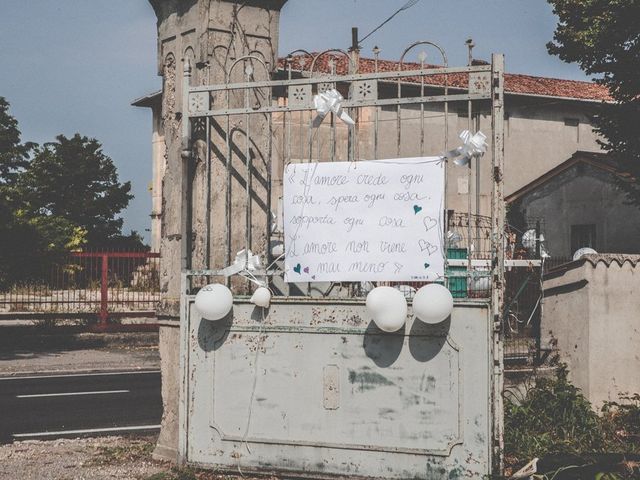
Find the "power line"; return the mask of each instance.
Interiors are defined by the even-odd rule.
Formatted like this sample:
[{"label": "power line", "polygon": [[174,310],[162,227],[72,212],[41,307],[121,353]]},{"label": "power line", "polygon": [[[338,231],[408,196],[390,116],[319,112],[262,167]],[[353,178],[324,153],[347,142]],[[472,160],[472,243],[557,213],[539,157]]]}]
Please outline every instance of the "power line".
[{"label": "power line", "polygon": [[401,12],[407,10],[417,4],[421,0],[408,0],[405,4],[379,25],[370,32],[363,38],[358,42],[359,44],[363,42],[374,33],[381,28],[390,21],[397,15]]}]

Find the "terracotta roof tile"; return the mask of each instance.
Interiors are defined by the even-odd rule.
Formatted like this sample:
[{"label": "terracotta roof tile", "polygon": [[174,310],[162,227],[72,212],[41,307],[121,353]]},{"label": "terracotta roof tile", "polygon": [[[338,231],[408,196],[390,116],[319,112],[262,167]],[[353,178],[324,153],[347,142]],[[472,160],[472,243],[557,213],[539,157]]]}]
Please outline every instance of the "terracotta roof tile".
[{"label": "terracotta roof tile", "polygon": [[[548,96],[595,101],[610,101],[611,98],[606,87],[592,82],[569,80],[528,75],[505,73],[505,92],[515,94]],[[313,70],[325,73],[331,72],[330,59],[333,58],[335,71],[339,76],[348,73],[348,60],[344,55],[338,54],[334,56],[324,55],[317,60]],[[311,66],[312,57],[304,55],[292,56],[292,69],[298,71],[308,71]],[[468,87],[468,74],[449,74],[447,80],[449,86],[464,89]],[[375,60],[370,58],[360,58],[359,73],[371,73],[375,71]],[[378,71],[397,71],[399,62],[386,60],[378,60]],[[424,76],[426,85],[443,86],[445,82],[445,75],[437,75]],[[402,68],[406,70],[420,69],[420,64],[406,62]],[[401,80],[410,83],[420,83],[420,77],[406,77]],[[282,57],[279,61],[279,67],[283,69],[287,61]],[[429,68],[436,67],[430,64]]]}]

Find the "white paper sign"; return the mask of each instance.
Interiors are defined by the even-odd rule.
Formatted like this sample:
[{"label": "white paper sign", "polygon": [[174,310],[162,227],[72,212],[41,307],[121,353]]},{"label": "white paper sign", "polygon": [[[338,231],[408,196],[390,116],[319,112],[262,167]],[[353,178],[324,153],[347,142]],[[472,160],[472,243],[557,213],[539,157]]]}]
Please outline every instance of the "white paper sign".
[{"label": "white paper sign", "polygon": [[284,186],[285,282],[340,281],[434,281],[444,277],[442,212],[444,208],[444,167],[438,156],[370,161],[291,164],[285,168]]}]

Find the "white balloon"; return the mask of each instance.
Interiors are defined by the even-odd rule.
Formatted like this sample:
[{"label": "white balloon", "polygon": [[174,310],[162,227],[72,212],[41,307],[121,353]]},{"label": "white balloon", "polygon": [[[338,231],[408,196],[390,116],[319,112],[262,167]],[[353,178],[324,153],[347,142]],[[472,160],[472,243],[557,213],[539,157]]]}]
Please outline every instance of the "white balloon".
[{"label": "white balloon", "polygon": [[195,307],[206,320],[219,320],[223,318],[230,312],[233,305],[233,297],[232,293],[225,285],[217,284],[209,284],[200,289],[195,298]]},{"label": "white balloon", "polygon": [[380,329],[386,332],[393,332],[399,330],[403,326],[406,321],[407,311],[407,303],[404,294],[400,291],[392,287],[386,286],[377,287],[370,291],[366,298],[366,306],[372,316],[375,323]]},{"label": "white balloon", "polygon": [[596,253],[598,252],[591,248],[587,247],[585,247],[578,249],[574,254],[572,260],[573,258],[573,261],[579,260],[583,255],[592,254],[598,254]]},{"label": "white balloon", "polygon": [[265,308],[269,307],[271,299],[271,292],[265,287],[258,287],[250,299],[251,302],[257,306]]},{"label": "white balloon", "polygon": [[420,288],[415,295],[412,304],[414,312],[417,318],[426,323],[439,323],[446,319],[451,313],[453,309],[453,298],[449,290],[445,287],[436,283],[431,283]]}]

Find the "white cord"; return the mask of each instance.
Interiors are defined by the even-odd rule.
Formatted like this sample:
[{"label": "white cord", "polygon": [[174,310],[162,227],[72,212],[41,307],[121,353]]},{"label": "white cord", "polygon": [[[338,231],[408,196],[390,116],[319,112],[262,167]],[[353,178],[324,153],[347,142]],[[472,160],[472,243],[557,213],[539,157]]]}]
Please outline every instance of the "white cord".
[{"label": "white cord", "polygon": [[283,257],[286,255],[283,253],[274,260],[270,265],[266,267],[265,271],[267,271],[268,273],[269,268],[270,268],[278,261]]},{"label": "white cord", "polygon": [[[245,447],[250,455],[251,453],[248,443],[246,440],[249,432],[252,415],[254,398],[257,384],[258,370],[258,364],[259,354],[262,348],[264,340],[263,331],[265,321],[264,308],[261,307],[262,321],[258,333],[258,340],[255,353],[254,362],[253,383],[249,403],[247,418],[247,422],[241,442]],[[240,461],[240,453],[238,456],[238,470],[241,476],[245,478],[241,470]]]}]

